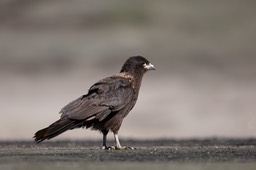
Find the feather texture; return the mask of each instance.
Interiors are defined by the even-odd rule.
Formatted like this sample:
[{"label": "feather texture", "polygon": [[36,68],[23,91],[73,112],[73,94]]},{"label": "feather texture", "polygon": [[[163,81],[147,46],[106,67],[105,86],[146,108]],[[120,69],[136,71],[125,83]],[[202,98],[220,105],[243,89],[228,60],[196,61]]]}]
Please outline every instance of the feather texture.
[{"label": "feather texture", "polygon": [[[50,125],[46,128],[42,129],[35,133],[34,137],[36,142],[41,142],[47,139],[50,139],[68,130],[79,128],[83,127],[90,128],[103,132],[103,134],[107,134],[108,131],[113,131],[116,135],[120,127],[124,118],[130,111],[134,106],[137,100],[142,79],[143,75],[151,65],[146,59],[140,56],[135,56],[128,59],[123,66],[119,74],[100,80],[90,87],[88,93],[82,96],[71,102],[64,107],[60,111],[61,115],[60,119]],[[146,64],[149,67],[145,67]]]}]

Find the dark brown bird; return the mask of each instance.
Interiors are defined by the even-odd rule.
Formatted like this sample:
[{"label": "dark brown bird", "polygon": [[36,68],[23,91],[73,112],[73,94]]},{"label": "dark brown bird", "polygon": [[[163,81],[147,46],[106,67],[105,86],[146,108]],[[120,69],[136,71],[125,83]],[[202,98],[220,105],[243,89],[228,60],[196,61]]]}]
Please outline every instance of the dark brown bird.
[{"label": "dark brown bird", "polygon": [[154,70],[155,68],[148,60],[141,56],[135,56],[129,58],[124,64],[119,74],[100,80],[90,87],[88,93],[71,102],[60,110],[61,115],[60,119],[47,127],[36,132],[34,138],[37,143],[41,142],[47,139],[48,140],[68,130],[84,127],[93,129],[94,130],[99,130],[103,135],[103,149],[109,149],[106,144],[108,131],[113,131],[116,143],[115,149],[124,149],[127,147],[122,147],[119,141],[118,132],[121,126],[123,120],[134,106],[137,100],[143,76],[148,70]]}]

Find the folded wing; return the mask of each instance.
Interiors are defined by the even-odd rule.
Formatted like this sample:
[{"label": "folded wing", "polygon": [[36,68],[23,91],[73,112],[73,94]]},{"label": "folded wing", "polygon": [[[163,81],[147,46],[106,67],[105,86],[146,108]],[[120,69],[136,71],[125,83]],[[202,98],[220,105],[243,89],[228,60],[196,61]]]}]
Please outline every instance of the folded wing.
[{"label": "folded wing", "polygon": [[117,76],[113,76],[108,78],[101,80],[93,85],[89,90],[87,94],[82,96],[65,106],[59,113],[62,113],[61,118],[65,117],[69,119],[76,120],[85,120],[94,118],[100,121],[104,120],[110,113],[116,112],[129,106],[134,96],[134,91],[129,80],[122,77]]}]

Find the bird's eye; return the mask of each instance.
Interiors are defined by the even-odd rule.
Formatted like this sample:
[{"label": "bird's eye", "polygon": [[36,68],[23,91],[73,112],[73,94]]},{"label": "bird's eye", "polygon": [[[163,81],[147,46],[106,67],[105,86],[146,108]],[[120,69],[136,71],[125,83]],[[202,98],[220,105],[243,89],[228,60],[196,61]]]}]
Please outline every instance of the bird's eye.
[{"label": "bird's eye", "polygon": [[143,64],[143,68],[147,69],[148,65],[149,64],[145,63]]}]

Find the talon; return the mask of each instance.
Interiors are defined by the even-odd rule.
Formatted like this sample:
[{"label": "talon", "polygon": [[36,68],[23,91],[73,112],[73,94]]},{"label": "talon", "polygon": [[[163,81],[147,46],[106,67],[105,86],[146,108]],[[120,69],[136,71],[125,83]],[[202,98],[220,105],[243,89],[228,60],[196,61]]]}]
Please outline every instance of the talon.
[{"label": "talon", "polygon": [[104,146],[103,145],[102,150],[111,150],[113,148],[111,147]]},{"label": "talon", "polygon": [[136,148],[132,147],[128,147],[128,149],[132,150],[136,150]]},{"label": "talon", "polygon": [[115,146],[115,149],[118,150],[135,150],[135,148],[133,147],[122,146],[120,147]]},{"label": "talon", "polygon": [[119,147],[115,146],[107,147],[108,146],[104,146],[100,149],[105,150],[136,150],[136,148],[132,147],[123,146]]}]

